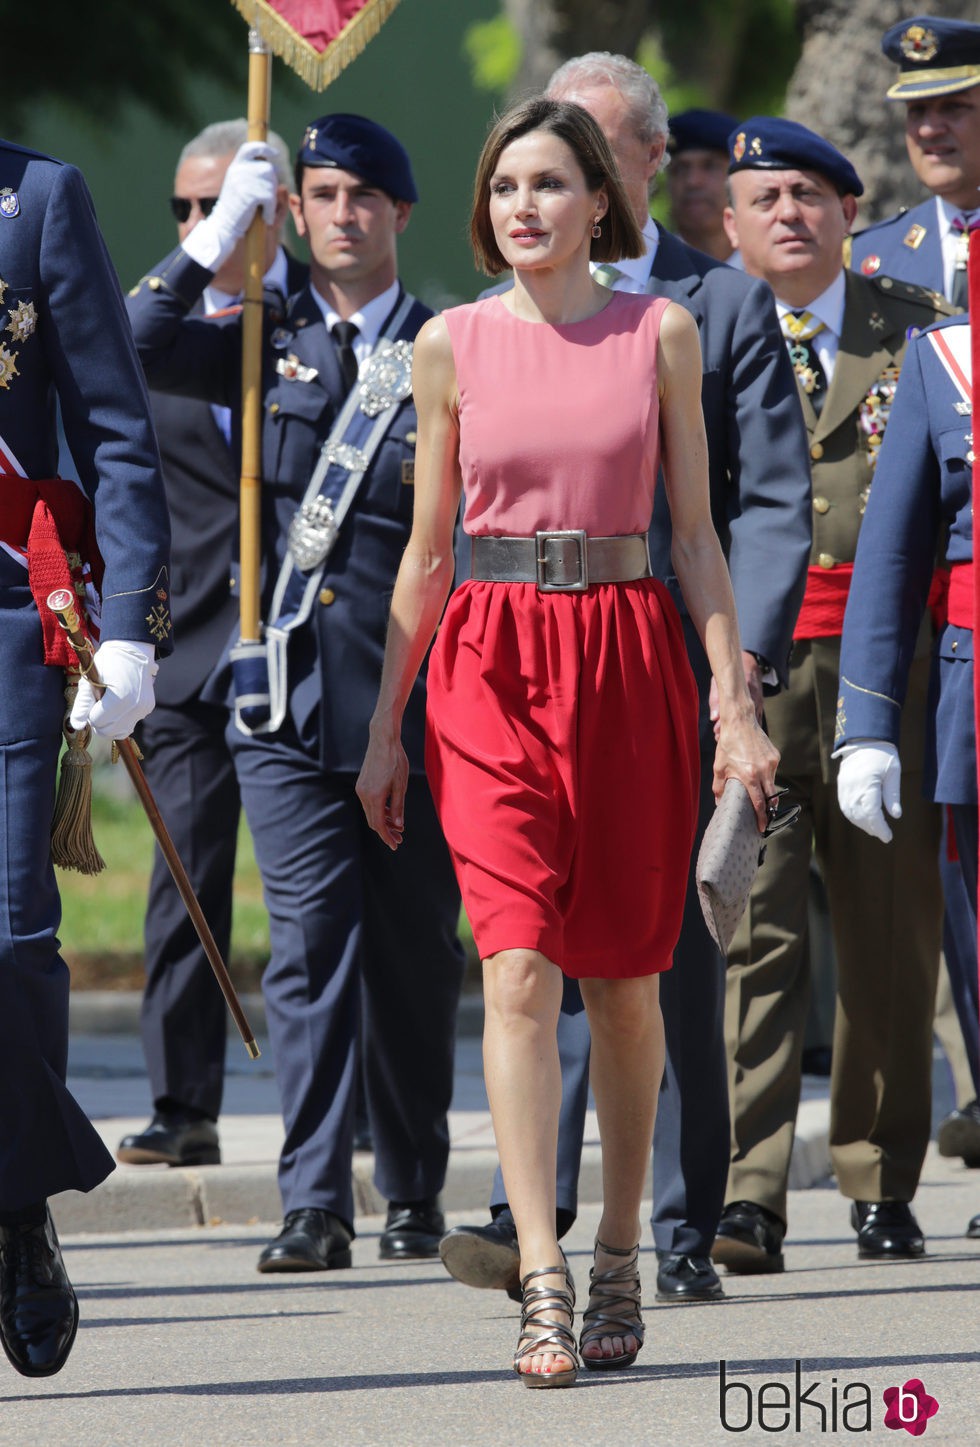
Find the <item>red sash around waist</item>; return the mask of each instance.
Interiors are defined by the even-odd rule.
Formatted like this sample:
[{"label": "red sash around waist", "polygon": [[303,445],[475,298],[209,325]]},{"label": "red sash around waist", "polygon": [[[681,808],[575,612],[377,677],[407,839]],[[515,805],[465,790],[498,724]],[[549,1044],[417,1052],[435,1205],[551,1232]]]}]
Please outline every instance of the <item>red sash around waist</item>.
[{"label": "red sash around waist", "polygon": [[831,568],[812,567],[808,569],[805,593],[793,637],[799,640],[838,636],[842,633],[844,616],[853,570],[853,563],[840,563]]},{"label": "red sash around waist", "polygon": [[972,630],[974,625],[974,573],[972,561],[953,565],[950,571],[947,611],[948,621],[955,626]]},{"label": "red sash around waist", "polygon": [[74,552],[90,564],[97,588],[101,587],[103,567],[95,539],[93,510],[87,497],[73,482],[62,479],[30,480],[7,474],[0,483],[0,539],[11,546],[26,551],[29,583],[42,623],[45,664],[65,667],[75,659],[66,635],[46,605],[48,594],[58,588],[75,589],[66,552]]}]

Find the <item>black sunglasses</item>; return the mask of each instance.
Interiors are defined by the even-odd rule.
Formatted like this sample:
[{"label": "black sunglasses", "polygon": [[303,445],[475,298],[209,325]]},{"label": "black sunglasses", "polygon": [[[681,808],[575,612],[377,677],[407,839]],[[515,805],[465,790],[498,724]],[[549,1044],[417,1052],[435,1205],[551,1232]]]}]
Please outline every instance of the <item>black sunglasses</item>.
[{"label": "black sunglasses", "polygon": [[763,835],[766,840],[774,834],[796,822],[802,812],[802,806],[798,804],[782,806],[779,801],[788,791],[787,787],[777,788],[776,792],[767,798],[767,805],[768,823]]},{"label": "black sunglasses", "polygon": [[208,217],[216,204],[219,197],[209,197],[191,198],[172,196],[169,201],[171,211],[176,221],[182,224],[188,220],[190,215],[192,206],[196,204],[204,217]]}]

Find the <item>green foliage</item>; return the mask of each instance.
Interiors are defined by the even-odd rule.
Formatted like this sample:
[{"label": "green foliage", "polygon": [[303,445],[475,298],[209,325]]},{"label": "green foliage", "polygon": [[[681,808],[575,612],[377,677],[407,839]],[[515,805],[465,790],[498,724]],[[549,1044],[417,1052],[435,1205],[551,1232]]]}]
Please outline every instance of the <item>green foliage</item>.
[{"label": "green foliage", "polygon": [[466,30],[463,41],[463,50],[469,61],[473,83],[477,89],[502,94],[509,88],[517,74],[521,59],[522,47],[521,37],[508,17],[503,13],[486,22],[474,22]]},{"label": "green foliage", "polygon": [[[90,877],[59,869],[58,878],[64,913],[59,933],[66,954],[142,956],[146,897],[154,849],[153,835],[140,803],[128,790],[123,797],[100,786],[97,771],[93,802],[93,835],[108,868],[99,875]],[[232,957],[268,958],[268,923],[251,839],[243,819],[240,827],[234,893]]]},{"label": "green foliage", "polygon": [[156,115],[192,130],[201,123],[193,93],[202,77],[231,86],[240,95],[247,67],[247,25],[228,0],[134,0],[103,0],[82,7],[76,0],[46,0],[42,7],[19,0],[0,0],[0,13],[8,79],[5,89],[3,135],[14,140],[20,137],[31,109],[57,101],[73,120],[107,135],[128,102],[136,99]]}]

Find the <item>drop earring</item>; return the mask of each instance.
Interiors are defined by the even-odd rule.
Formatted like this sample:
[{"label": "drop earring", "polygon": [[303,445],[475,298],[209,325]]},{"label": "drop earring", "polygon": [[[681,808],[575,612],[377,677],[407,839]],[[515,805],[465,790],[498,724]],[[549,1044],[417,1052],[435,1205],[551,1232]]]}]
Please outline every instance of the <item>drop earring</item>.
[{"label": "drop earring", "polygon": [[591,229],[591,235],[593,239],[599,239],[602,235],[600,223],[600,217],[596,216]]}]

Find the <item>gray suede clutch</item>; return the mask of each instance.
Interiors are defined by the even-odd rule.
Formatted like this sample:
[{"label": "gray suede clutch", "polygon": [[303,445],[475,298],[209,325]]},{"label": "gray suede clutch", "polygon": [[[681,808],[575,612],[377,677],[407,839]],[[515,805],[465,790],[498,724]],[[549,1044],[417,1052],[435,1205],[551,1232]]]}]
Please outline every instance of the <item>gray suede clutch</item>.
[{"label": "gray suede clutch", "polygon": [[760,833],[754,809],[745,787],[737,779],[729,778],[703,836],[696,867],[696,880],[699,898],[707,927],[723,954],[727,953],[738,924],[744,913],[756,874],[765,857],[766,843],[770,836],[795,822],[801,812],[798,804],[777,811],[775,803],[778,793],[770,803],[770,819],[765,833]]}]

